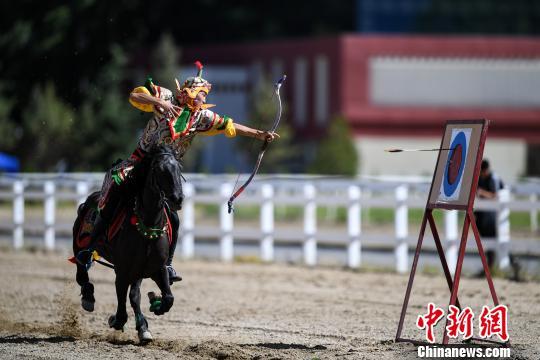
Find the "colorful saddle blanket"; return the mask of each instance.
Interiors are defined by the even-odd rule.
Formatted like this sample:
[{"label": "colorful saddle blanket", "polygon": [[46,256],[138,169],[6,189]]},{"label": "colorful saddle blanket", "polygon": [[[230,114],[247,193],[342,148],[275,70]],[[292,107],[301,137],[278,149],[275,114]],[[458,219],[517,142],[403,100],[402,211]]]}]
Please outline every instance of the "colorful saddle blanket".
[{"label": "colorful saddle blanket", "polygon": [[[79,249],[86,249],[90,244],[90,238],[93,231],[95,222],[97,215],[97,202],[99,197],[99,193],[94,193],[89,196],[86,206],[82,206],[79,210],[79,215],[81,222],[76,238],[76,243]],[[128,212],[128,208],[125,206],[119,206],[115,212],[108,228],[106,229],[106,233],[98,237],[98,245],[103,245],[107,242],[112,243],[124,224],[127,216],[131,214],[130,221],[133,225],[136,220],[132,210]],[[167,223],[167,232],[169,245],[172,243],[172,227],[169,214],[164,209]]]}]

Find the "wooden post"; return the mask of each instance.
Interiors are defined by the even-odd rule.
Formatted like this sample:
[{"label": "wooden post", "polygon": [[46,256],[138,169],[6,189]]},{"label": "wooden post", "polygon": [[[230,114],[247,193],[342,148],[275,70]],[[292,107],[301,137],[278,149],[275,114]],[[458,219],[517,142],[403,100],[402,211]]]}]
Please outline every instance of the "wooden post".
[{"label": "wooden post", "polygon": [[14,195],[13,202],[13,221],[14,225],[13,234],[13,244],[15,249],[19,249],[23,247],[24,239],[24,232],[23,228],[24,224],[24,184],[22,180],[18,180],[13,183],[13,191]]},{"label": "wooden post", "polygon": [[348,252],[348,266],[352,268],[358,268],[361,264],[361,244],[360,240],[361,228],[361,210],[360,201],[361,191],[360,187],[356,185],[353,185],[348,187],[348,193],[349,201],[347,215],[349,242],[347,250]]},{"label": "wooden post", "polygon": [[261,189],[261,192],[263,199],[261,206],[260,215],[262,239],[261,240],[261,257],[263,261],[270,262],[274,260],[274,205],[273,201],[274,193],[274,187],[270,184],[264,184]]},{"label": "wooden post", "polygon": [[55,245],[55,219],[56,201],[55,196],[56,186],[53,181],[46,181],[44,184],[45,199],[44,200],[44,217],[45,233],[44,237],[46,249],[50,250],[54,249]]},{"label": "wooden post", "polygon": [[184,198],[182,206],[182,254],[183,258],[188,259],[193,258],[194,254],[194,231],[195,217],[194,200],[195,190],[194,186],[190,183],[185,183],[183,189]]},{"label": "wooden post", "polygon": [[497,217],[497,256],[500,268],[503,269],[507,268],[510,264],[509,256],[510,238],[510,211],[508,205],[511,196],[509,189],[505,188],[500,190],[498,193],[499,205],[500,205]]},{"label": "wooden post", "polygon": [[222,203],[220,207],[220,227],[221,231],[220,244],[220,249],[221,259],[226,262],[232,262],[234,254],[233,249],[233,238],[232,234],[233,226],[233,221],[234,211],[230,215],[228,212],[228,206],[227,202],[231,195],[232,191],[232,187],[229,183],[225,183],[221,185],[220,192],[222,200]]},{"label": "wooden post", "polygon": [[305,199],[304,212],[304,233],[305,237],[303,246],[304,258],[305,265],[314,266],[317,262],[317,247],[315,233],[316,235],[316,204],[315,200],[316,190],[314,185],[309,183],[304,185],[303,191]]},{"label": "wooden post", "polygon": [[408,270],[408,247],[407,243],[408,229],[408,208],[405,202],[406,202],[408,195],[408,187],[405,185],[400,185],[395,190],[396,209],[395,210],[395,227],[396,245],[395,249],[396,265],[396,271],[399,273],[406,273]]}]

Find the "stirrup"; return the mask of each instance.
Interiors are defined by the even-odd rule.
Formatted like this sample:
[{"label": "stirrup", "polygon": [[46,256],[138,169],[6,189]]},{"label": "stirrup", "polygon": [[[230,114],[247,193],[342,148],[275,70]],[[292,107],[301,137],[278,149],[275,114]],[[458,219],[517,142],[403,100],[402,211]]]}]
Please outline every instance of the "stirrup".
[{"label": "stirrup", "polygon": [[[97,251],[98,250],[90,249],[84,249],[79,251],[75,257],[75,259],[77,263],[85,267],[87,271],[90,269],[94,261],[100,259],[100,257]],[[89,257],[87,258],[89,259],[85,262],[81,259],[84,254],[90,254],[85,256]]]}]

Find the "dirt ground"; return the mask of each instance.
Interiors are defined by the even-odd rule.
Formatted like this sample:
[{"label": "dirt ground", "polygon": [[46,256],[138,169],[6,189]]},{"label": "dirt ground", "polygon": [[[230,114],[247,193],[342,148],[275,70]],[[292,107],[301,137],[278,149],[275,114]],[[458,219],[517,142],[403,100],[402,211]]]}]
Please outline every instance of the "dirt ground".
[{"label": "dirt ground", "polygon": [[[335,268],[311,268],[278,264],[235,263],[231,264],[200,261],[175,262],[176,267],[183,275],[184,281],[174,286],[175,303],[170,312],[160,317],[149,313],[146,292],[158,289],[150,280],[143,281],[143,304],[155,341],[145,346],[139,346],[131,310],[128,306],[130,317],[123,333],[107,327],[107,319],[115,310],[114,272],[99,265],[92,268],[91,276],[96,288],[96,310],[89,314],[80,308],[79,289],[74,279],[75,266],[66,261],[68,253],[14,252],[5,250],[0,252],[0,359],[7,359],[234,359],[387,359],[416,358],[416,346],[393,342],[408,276],[368,271],[352,271]],[[497,278],[495,285],[501,301],[509,307],[509,326],[513,359],[540,359],[540,284],[535,282],[517,283]],[[420,275],[416,278],[403,336],[422,339],[423,333],[414,327],[415,318],[425,312],[427,302],[433,302],[444,309],[450,296],[443,277]],[[484,279],[462,279],[459,299],[478,314],[482,305],[491,305]],[[438,328],[436,335],[440,341],[441,333]]]}]

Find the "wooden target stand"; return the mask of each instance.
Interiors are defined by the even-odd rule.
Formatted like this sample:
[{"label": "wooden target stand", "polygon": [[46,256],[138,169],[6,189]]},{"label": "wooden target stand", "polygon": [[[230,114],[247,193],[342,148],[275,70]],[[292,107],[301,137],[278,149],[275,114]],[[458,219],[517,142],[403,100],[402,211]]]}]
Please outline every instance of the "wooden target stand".
[{"label": "wooden target stand", "polygon": [[[482,120],[451,120],[446,122],[444,135],[439,149],[450,149],[450,151],[439,151],[436,168],[434,173],[430,191],[421,226],[413,262],[404,299],[395,340],[397,342],[407,342],[419,345],[434,345],[424,341],[402,338],[402,333],[405,317],[414,280],[426,227],[428,223],[430,227],[451,295],[448,303],[462,309],[458,299],[458,291],[468,234],[469,227],[471,227],[474,235],[491,295],[495,306],[500,305],[497,296],[473,213],[473,208],[489,121],[483,118]],[[453,210],[463,210],[465,214],[454,279],[451,275],[433,215],[434,209]],[[452,191],[452,186],[445,186],[455,184],[459,182],[458,189],[453,189],[460,194],[455,199],[449,198],[441,200],[441,194]],[[449,337],[445,328],[450,324],[447,318],[444,330],[442,345],[448,344]],[[494,343],[504,345],[509,344],[500,342],[473,337],[472,340]],[[457,158],[461,154],[461,162],[456,176]],[[457,139],[460,135],[460,131],[465,135],[465,141]],[[449,181],[444,177],[454,177]],[[466,149],[462,148],[466,145]]]}]

